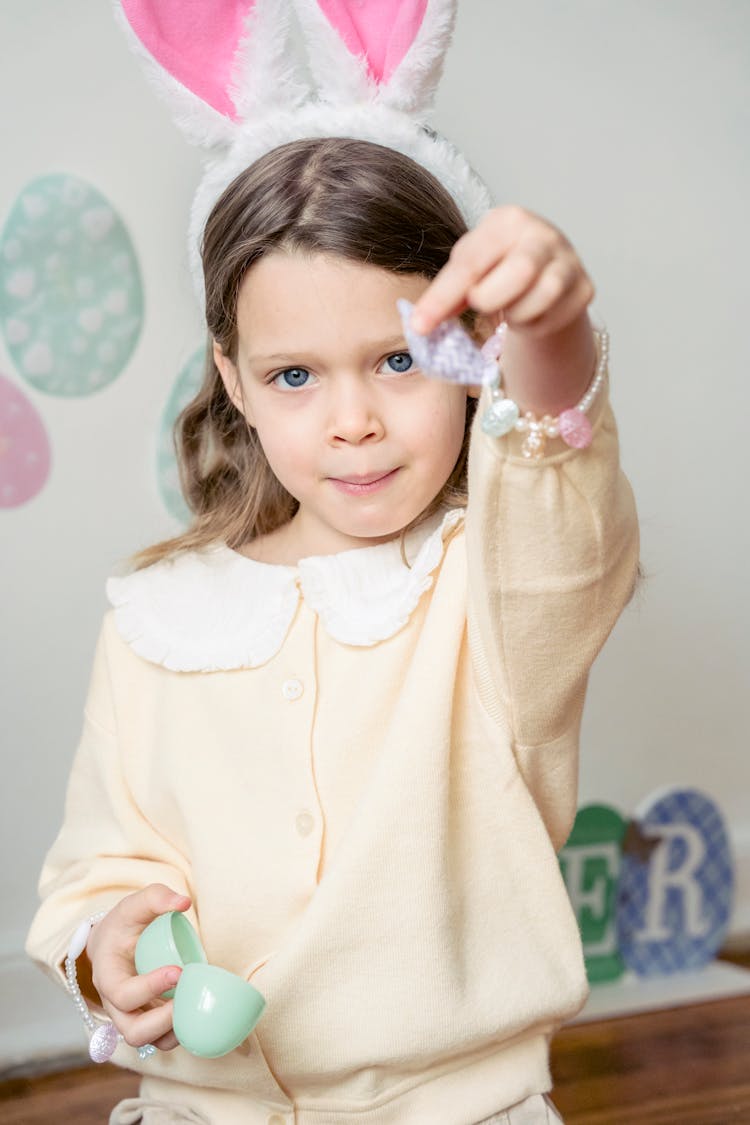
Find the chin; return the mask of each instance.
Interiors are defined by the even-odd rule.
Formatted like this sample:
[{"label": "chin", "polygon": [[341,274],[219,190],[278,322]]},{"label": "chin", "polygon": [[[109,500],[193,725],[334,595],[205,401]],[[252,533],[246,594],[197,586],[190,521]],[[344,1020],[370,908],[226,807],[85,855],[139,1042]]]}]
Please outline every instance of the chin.
[{"label": "chin", "polygon": [[357,521],[344,533],[356,538],[369,539],[386,539],[395,537],[416,518],[416,514],[406,514],[403,518],[395,517],[387,519]]}]

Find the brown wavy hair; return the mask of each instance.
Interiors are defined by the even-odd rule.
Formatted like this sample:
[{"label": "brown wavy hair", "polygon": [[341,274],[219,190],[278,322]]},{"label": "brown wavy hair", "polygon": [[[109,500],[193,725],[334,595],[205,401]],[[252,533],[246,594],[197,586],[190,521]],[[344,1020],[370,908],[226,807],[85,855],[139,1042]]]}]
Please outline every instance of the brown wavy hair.
[{"label": "brown wavy hair", "polygon": [[[174,438],[182,490],[194,517],[186,532],[138,552],[133,561],[140,568],[181,551],[200,548],[219,541],[234,549],[283,525],[295,514],[298,504],[273,475],[256,434],[230,400],[212,356],[212,340],[236,363],[238,343],[237,300],[245,274],[265,254],[283,252],[332,255],[399,273],[433,278],[446,263],[453,245],[467,228],[457,205],[441,184],[415,161],[387,147],[354,139],[326,138],[295,141],[272,150],[239,175],[222,194],[207,220],[202,245],[206,319],[209,336],[202,386],[176,420]],[[477,400],[468,397],[463,446],[450,477],[431,504],[410,527],[420,522],[443,505],[465,505],[467,492],[468,434]],[[463,315],[470,330],[475,328],[471,311]]]}]

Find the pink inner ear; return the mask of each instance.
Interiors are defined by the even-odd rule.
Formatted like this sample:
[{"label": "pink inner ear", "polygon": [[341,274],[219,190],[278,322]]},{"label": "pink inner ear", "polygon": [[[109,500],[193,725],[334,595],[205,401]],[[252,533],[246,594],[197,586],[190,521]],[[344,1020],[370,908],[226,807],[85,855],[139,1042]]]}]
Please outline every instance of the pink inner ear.
[{"label": "pink inner ear", "polygon": [[365,55],[370,76],[379,83],[387,82],[416,37],[422,22],[428,0],[318,0],[319,7],[352,54],[356,56]]},{"label": "pink inner ear", "polygon": [[228,93],[233,58],[243,34],[246,15],[254,6],[255,0],[121,0],[122,9],[134,32],[155,60],[179,82],[219,112],[233,120],[237,118],[236,109]]}]

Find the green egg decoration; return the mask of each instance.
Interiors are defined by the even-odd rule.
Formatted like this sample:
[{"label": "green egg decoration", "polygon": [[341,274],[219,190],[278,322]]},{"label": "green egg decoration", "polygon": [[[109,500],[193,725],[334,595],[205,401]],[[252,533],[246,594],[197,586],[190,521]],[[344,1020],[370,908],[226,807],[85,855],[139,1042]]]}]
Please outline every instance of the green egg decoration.
[{"label": "green egg decoration", "polygon": [[169,513],[180,522],[186,524],[190,521],[191,515],[180,490],[179,477],[173,442],[173,430],[175,422],[180,413],[197,392],[202,382],[205,354],[205,347],[200,347],[188,359],[178,375],[163,413],[157,448],[157,474],[160,495]]},{"label": "green egg decoration", "polygon": [[618,884],[620,875],[622,842],[628,825],[617,809],[601,804],[592,804],[579,809],[572,831],[559,856],[561,870],[580,929],[588,979],[590,983],[611,982],[623,975],[624,964],[617,945],[616,917]]},{"label": "green egg decoration", "polygon": [[11,209],[0,242],[0,328],[19,375],[39,391],[58,396],[75,397],[93,394],[110,384],[123,370],[135,348],[143,323],[143,290],[140,272],[130,237],[111,204],[91,185],[71,175],[55,174],[39,177],[25,186]]}]

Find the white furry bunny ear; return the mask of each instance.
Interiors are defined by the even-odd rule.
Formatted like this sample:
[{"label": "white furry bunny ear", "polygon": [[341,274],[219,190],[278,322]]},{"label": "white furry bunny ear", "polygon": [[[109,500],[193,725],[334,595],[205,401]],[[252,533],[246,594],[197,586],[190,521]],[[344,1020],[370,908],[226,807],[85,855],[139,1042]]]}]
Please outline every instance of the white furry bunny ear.
[{"label": "white furry bunny ear", "polygon": [[[202,293],[201,238],[210,211],[228,185],[258,159],[275,148],[303,138],[353,138],[392,148],[409,156],[438,178],[461,207],[468,225],[474,225],[491,204],[489,191],[459,151],[425,125],[453,28],[457,0],[114,0],[118,15],[154,83],[171,104],[176,119],[191,139],[211,150],[191,208],[189,240],[190,263],[197,290]],[[289,20],[295,8],[303,31],[317,97],[298,74]]]},{"label": "white furry bunny ear", "polygon": [[288,47],[290,5],[276,0],[115,0],[115,10],[137,55],[141,58],[152,81],[171,106],[177,121],[193,142],[209,147],[230,146],[241,123],[272,110],[296,108],[309,94],[309,88],[301,79]]},{"label": "white furry bunny ear", "polygon": [[431,106],[455,22],[456,0],[294,0],[308,48],[310,66],[320,94],[325,101],[340,105],[368,101],[382,104],[422,120]]}]

